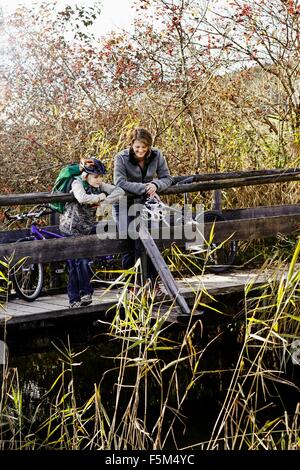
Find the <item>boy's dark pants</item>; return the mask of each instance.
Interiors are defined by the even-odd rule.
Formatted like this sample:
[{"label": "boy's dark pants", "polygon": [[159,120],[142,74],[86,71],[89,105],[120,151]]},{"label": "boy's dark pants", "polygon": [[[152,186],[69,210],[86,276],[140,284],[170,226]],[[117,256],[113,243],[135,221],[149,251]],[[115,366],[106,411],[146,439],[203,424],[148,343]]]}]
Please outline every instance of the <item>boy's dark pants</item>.
[{"label": "boy's dark pants", "polygon": [[68,280],[67,290],[70,304],[80,300],[83,295],[92,294],[93,290],[90,283],[91,279],[91,272],[88,259],[73,259],[71,260],[67,260],[68,272],[69,275]]},{"label": "boy's dark pants", "polygon": [[[90,282],[91,281],[92,273],[89,264],[89,259],[82,258],[84,259],[71,259],[67,260],[68,276],[67,292],[68,294],[70,304],[76,301],[80,301],[83,295],[93,294],[93,289]],[[73,235],[63,233],[64,236],[68,237]],[[91,232],[91,234],[96,232],[95,227]]]}]

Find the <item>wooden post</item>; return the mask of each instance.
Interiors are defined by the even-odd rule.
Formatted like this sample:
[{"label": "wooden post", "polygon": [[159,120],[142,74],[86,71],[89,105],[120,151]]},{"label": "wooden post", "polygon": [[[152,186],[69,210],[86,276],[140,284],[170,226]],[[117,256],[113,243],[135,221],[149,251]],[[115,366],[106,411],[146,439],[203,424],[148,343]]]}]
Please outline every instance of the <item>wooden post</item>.
[{"label": "wooden post", "polygon": [[213,203],[213,210],[217,211],[221,211],[222,209],[222,194],[221,189],[216,189],[218,190],[214,190],[213,195],[214,202]]},{"label": "wooden post", "polygon": [[183,314],[190,315],[191,311],[185,299],[181,294],[177,285],[171,273],[156,244],[150,234],[145,224],[141,224],[139,233],[140,235],[140,239],[146,251],[157,271],[166,289],[168,294],[173,298],[181,309]]},{"label": "wooden post", "polygon": [[[63,274],[65,270],[64,268],[65,262],[53,261],[55,262],[50,263],[49,268],[50,285],[49,286],[50,289],[59,289],[63,286],[62,285]],[[50,225],[57,226],[59,225],[59,215],[57,212],[53,211],[50,215]]]},{"label": "wooden post", "polygon": [[143,245],[140,239],[139,238],[134,242],[135,248],[135,259],[136,259],[140,258],[141,264],[142,284],[143,285],[145,285],[148,277],[148,257],[147,253],[144,249]]}]

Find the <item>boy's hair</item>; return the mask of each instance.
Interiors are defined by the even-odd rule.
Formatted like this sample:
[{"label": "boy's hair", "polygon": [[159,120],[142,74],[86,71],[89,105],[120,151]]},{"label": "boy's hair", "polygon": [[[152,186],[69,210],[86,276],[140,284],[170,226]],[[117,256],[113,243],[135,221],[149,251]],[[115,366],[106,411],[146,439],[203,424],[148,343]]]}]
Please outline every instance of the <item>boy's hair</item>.
[{"label": "boy's hair", "polygon": [[143,128],[135,128],[129,135],[130,146],[132,146],[135,140],[141,141],[146,144],[149,148],[151,147],[153,143],[153,139],[151,133],[147,130]]}]

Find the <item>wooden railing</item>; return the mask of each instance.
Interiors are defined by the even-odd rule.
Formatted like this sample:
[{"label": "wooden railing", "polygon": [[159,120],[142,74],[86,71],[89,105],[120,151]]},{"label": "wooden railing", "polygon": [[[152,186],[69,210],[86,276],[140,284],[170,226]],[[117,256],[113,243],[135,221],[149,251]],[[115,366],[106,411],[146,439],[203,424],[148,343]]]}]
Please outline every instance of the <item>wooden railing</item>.
[{"label": "wooden railing", "polygon": [[[195,175],[175,176],[173,179],[175,184],[165,190],[160,192],[161,195],[176,194],[191,192],[214,190],[255,185],[259,185],[279,183],[290,181],[300,181],[300,168],[281,170],[276,169],[270,170],[257,170],[241,172],[197,174]],[[40,193],[33,193],[6,195],[0,196],[0,206],[25,205],[55,202],[68,202],[74,200],[73,194],[54,194],[42,192]],[[180,184],[180,182],[193,176],[193,182],[186,184]]]},{"label": "wooden railing", "polygon": [[[28,256],[32,262],[45,262],[62,260],[73,258],[75,253],[77,258],[107,255],[126,252],[128,248],[126,240],[101,240],[95,235],[38,241],[30,241],[19,244],[11,243],[29,234],[29,229],[0,232],[0,258],[7,257],[14,255],[15,260]],[[300,228],[300,204],[260,207],[240,209],[224,210],[223,214],[228,220],[215,223],[214,232],[214,241],[219,242],[231,237],[237,240],[249,240],[275,236],[279,234],[286,235],[296,233]],[[188,184],[179,184],[189,176],[180,176],[174,177],[175,184],[159,194],[164,195],[213,190],[254,185],[261,185],[300,180],[300,168],[280,170],[276,169],[270,170],[256,170],[240,172],[205,174],[193,175],[193,182]],[[67,202],[74,199],[72,194],[29,193],[25,194],[0,195],[0,206],[47,204],[54,201]],[[175,241],[171,233],[170,240],[157,240],[159,248],[166,247]],[[204,223],[204,235],[207,240],[212,228],[212,223]],[[184,239],[178,243],[185,243]]]}]

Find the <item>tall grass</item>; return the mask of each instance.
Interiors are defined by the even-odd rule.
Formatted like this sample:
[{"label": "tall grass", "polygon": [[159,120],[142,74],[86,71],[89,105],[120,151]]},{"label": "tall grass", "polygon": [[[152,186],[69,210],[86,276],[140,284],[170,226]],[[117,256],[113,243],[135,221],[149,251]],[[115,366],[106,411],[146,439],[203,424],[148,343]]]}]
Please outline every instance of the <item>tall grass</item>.
[{"label": "tall grass", "polygon": [[[299,429],[298,425],[299,415],[299,375],[294,384],[291,372],[292,366],[291,355],[296,356],[296,368],[300,365],[299,333],[300,321],[299,286],[300,276],[298,260],[300,248],[299,240],[286,272],[286,264],[282,260],[270,259],[264,266],[259,274],[268,274],[268,280],[259,289],[251,283],[245,288],[244,337],[243,344],[229,388],[209,442],[201,446],[208,449],[245,449],[254,450],[295,449],[299,448]],[[296,391],[296,395],[293,399],[293,408],[287,406],[287,401],[281,396]],[[296,343],[297,355],[293,348]]]},{"label": "tall grass", "polygon": [[[136,288],[134,293],[133,286],[140,286],[140,275],[138,263],[134,270],[126,273],[117,280],[123,285],[115,315],[110,325],[108,334],[112,341],[118,341],[120,353],[114,358],[116,367],[106,372],[99,382],[94,384],[94,392],[85,403],[78,403],[76,396],[76,386],[74,378],[74,370],[82,365],[78,359],[79,353],[73,353],[70,343],[66,346],[55,346],[62,364],[60,373],[29,420],[23,416],[22,397],[17,373],[4,376],[3,401],[0,410],[0,420],[8,424],[3,428],[2,442],[9,442],[10,448],[53,449],[161,449],[176,437],[172,431],[177,420],[181,418],[181,407],[199,377],[199,362],[201,354],[193,343],[193,337],[202,330],[201,321],[190,318],[182,341],[176,342],[167,337],[166,332],[171,324],[168,320],[174,306],[155,302],[154,294],[148,285]],[[112,393],[113,406],[106,409],[102,396],[106,386],[106,377],[111,374],[117,374]],[[40,411],[43,406],[48,410],[49,416],[41,422]],[[183,365],[185,370],[184,385],[181,375]],[[157,395],[153,398],[153,389]]]},{"label": "tall grass", "polygon": [[1,369],[0,374],[1,380],[0,403],[0,449],[14,449],[19,447],[23,439],[22,432],[23,425],[22,408],[22,394],[20,390],[17,371],[8,367],[8,352],[6,348],[6,323],[8,319],[6,311],[10,286],[10,274],[12,263],[12,259],[7,259],[3,261],[0,259],[0,309],[3,334],[1,338],[3,348],[0,365]]},{"label": "tall grass", "polygon": [[[141,285],[140,266],[138,262],[135,268],[120,275],[115,282],[119,287],[119,296],[115,314],[111,321],[106,318],[101,320],[102,327],[108,328],[107,338],[118,345],[118,354],[110,359],[115,363],[95,382],[89,398],[82,402],[77,395],[76,373],[84,365],[82,351],[74,352],[71,344],[55,345],[62,370],[30,417],[25,415],[23,394],[17,371],[6,366],[3,371],[0,408],[1,436],[1,449],[99,449],[130,450],[182,448],[182,434],[178,433],[178,425],[189,426],[184,413],[184,406],[189,396],[208,373],[218,377],[222,370],[209,370],[203,357],[222,332],[218,332],[208,341],[202,342],[203,324],[195,314],[200,307],[220,317],[223,312],[199,282],[191,315],[175,340],[169,333],[174,317],[174,303],[157,301],[149,285]],[[239,314],[239,335],[243,338],[235,367],[225,373],[231,375],[211,436],[205,441],[193,443],[192,447],[211,450],[224,449],[232,450],[243,449],[299,449],[299,404],[296,398],[288,407],[283,395],[290,390],[299,392],[291,373],[292,360],[298,357],[297,343],[300,333],[299,280],[298,261],[300,246],[298,242],[286,270],[287,260],[275,256],[266,262],[259,273],[267,280],[259,287],[250,284],[245,287],[243,312]],[[175,249],[171,258],[176,265],[176,257],[182,259],[182,254]],[[193,261],[185,260],[188,270],[192,270]],[[107,387],[114,381],[108,395]]]}]

